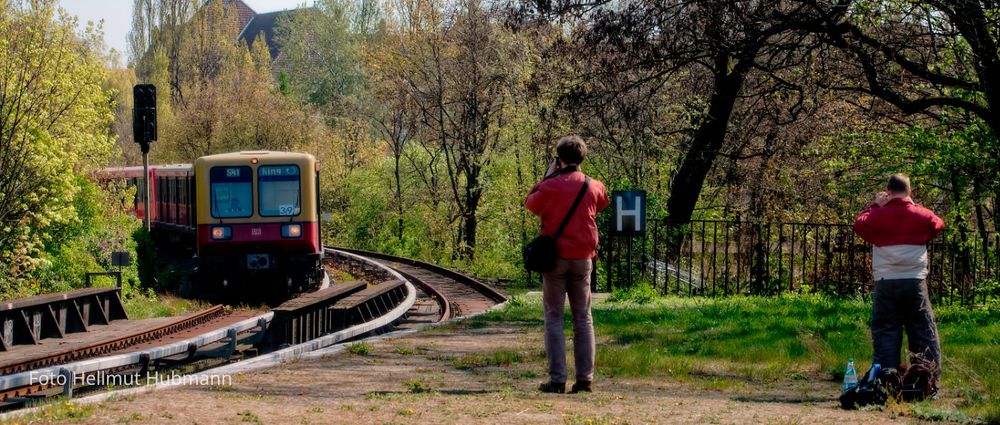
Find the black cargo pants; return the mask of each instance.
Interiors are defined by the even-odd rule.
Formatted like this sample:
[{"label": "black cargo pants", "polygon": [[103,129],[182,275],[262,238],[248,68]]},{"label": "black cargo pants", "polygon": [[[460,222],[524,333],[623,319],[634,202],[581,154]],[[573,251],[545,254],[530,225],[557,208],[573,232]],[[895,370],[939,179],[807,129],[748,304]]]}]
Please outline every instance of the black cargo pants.
[{"label": "black cargo pants", "polygon": [[941,363],[940,341],[929,297],[926,280],[920,279],[897,279],[889,280],[883,279],[875,282],[871,328],[874,352],[874,363],[880,363],[882,368],[897,368],[900,364],[900,356],[904,327],[908,341],[908,348],[911,353],[921,353],[936,364],[939,375]]}]

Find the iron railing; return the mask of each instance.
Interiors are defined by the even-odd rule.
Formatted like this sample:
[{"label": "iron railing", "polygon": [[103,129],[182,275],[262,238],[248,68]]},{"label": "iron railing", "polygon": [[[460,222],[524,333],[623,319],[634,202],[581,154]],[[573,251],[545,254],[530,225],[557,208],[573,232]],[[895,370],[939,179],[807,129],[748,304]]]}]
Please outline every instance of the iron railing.
[{"label": "iron railing", "polygon": [[[671,231],[662,221],[651,221],[644,237],[605,237],[600,251],[606,277],[602,290],[646,280],[663,293],[687,295],[722,296],[741,294],[771,295],[787,292],[815,292],[843,296],[869,294],[873,283],[871,275],[871,246],[856,236],[851,225],[822,223],[767,223],[743,221],[693,220],[689,225]],[[990,232],[947,230],[928,245],[930,268],[928,282],[932,298],[937,302],[969,304],[983,303],[990,297],[1000,296],[997,281],[1000,276],[1000,233]]]}]

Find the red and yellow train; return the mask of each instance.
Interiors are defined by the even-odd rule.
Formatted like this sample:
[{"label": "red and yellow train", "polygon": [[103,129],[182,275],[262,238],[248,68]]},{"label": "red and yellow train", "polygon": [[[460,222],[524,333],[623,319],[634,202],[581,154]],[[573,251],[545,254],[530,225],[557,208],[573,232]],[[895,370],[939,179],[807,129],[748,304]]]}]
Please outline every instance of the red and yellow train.
[{"label": "red and yellow train", "polygon": [[148,176],[144,176],[142,167],[108,168],[99,173],[101,179],[124,179],[128,184],[137,188],[134,206],[135,215],[142,219],[146,206],[141,195],[146,181],[150,181],[150,227],[159,239],[173,242],[192,241],[196,251],[196,279],[201,284],[217,283],[228,289],[247,289],[262,282],[284,281],[288,287],[314,286],[323,278],[319,207],[319,164],[311,154],[265,151],[249,151],[205,156],[197,159],[194,164],[150,166]]}]

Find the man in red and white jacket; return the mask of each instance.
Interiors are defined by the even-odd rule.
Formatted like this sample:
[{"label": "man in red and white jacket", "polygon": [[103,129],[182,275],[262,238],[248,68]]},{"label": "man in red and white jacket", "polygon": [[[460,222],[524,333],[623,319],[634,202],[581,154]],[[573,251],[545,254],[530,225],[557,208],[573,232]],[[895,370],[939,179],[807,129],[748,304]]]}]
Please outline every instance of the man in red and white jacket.
[{"label": "man in red and white jacket", "polygon": [[945,227],[944,222],[930,210],[914,203],[910,197],[911,189],[909,179],[900,173],[889,176],[886,191],[876,194],[876,202],[868,207],[857,217],[854,226],[857,235],[873,245],[872,266],[875,284],[871,327],[875,361],[883,368],[898,368],[904,327],[908,338],[908,348],[911,353],[919,353],[936,364],[939,374],[941,362],[940,342],[925,280],[929,272],[927,246]]}]

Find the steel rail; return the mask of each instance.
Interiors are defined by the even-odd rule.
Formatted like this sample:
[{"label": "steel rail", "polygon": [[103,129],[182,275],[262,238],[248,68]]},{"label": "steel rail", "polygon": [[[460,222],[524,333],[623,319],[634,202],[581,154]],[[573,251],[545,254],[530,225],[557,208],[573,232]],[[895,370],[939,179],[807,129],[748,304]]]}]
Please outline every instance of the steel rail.
[{"label": "steel rail", "polygon": [[394,269],[396,271],[426,292],[432,297],[436,299],[440,307],[441,312],[437,322],[446,320],[452,317],[452,312],[449,299],[435,287],[412,275],[404,271]]},{"label": "steel rail", "polygon": [[331,249],[343,252],[352,253],[360,256],[388,261],[396,262],[427,270],[465,284],[469,286],[473,289],[496,302],[501,303],[507,301],[508,297],[504,294],[496,289],[467,275],[436,265],[413,259],[349,248],[336,247]]},{"label": "steel rail", "polygon": [[[329,354],[325,351],[343,346],[338,344],[389,325],[407,313],[416,301],[416,291],[412,284],[391,268],[375,261],[349,253],[341,252],[347,256],[378,267],[398,279],[404,280],[408,293],[406,300],[386,314],[377,319],[326,335],[322,337],[270,353],[193,374],[195,376],[209,378],[247,372],[273,366],[293,360],[315,358],[314,354]],[[97,394],[77,399],[77,403],[88,404],[98,403],[115,397],[130,396],[183,385],[183,380],[169,380],[155,384],[119,390],[101,394]],[[0,420],[9,420],[42,408],[34,407],[22,412],[0,413]],[[417,329],[410,329],[384,335],[414,333]]]},{"label": "steel rail", "polygon": [[176,333],[199,325],[221,316],[226,311],[222,305],[216,305],[210,308],[189,316],[149,329],[137,331],[128,335],[99,342],[86,346],[72,349],[68,349],[40,358],[32,359],[0,367],[0,375],[8,375],[19,372],[72,361],[103,354],[128,348],[130,346],[140,344],[158,339],[170,334]]},{"label": "steel rail", "polygon": [[83,374],[135,365],[140,365],[147,362],[190,352],[191,347],[203,347],[257,328],[266,329],[266,325],[273,316],[273,312],[269,312],[198,336],[161,346],[133,352],[79,361],[66,364],[25,371],[0,377],[0,392],[16,390],[37,385],[40,377],[52,377],[71,373],[75,376]]},{"label": "steel rail", "polygon": [[[116,355],[79,361],[61,365],[51,366],[0,376],[0,402],[10,396],[22,395],[47,388],[39,384],[39,377],[75,376],[138,365],[147,364],[152,361],[183,354],[188,354],[198,349],[227,339],[231,340],[256,328],[263,334],[274,315],[272,311],[204,334],[162,346]],[[297,355],[332,345],[344,340],[376,330],[389,325],[403,317],[412,307],[416,299],[416,291],[411,281],[397,271],[374,260],[352,253],[327,249],[328,253],[336,253],[381,269],[390,276],[405,282],[407,295],[403,302],[385,314],[373,320],[287,348],[272,353],[280,353]],[[236,363],[253,361],[256,358]],[[169,327],[170,324],[159,327]]]},{"label": "steel rail", "polygon": [[404,301],[382,316],[370,321],[349,327],[345,329],[308,341],[267,354],[202,372],[200,375],[209,377],[229,375],[268,366],[281,362],[289,361],[301,358],[304,354],[330,346],[358,336],[366,334],[392,324],[404,316],[412,307],[416,300],[416,290],[412,283],[396,270],[360,255],[338,249],[325,248],[327,252],[340,254],[380,268],[397,279],[402,280],[407,288],[408,294]]}]

